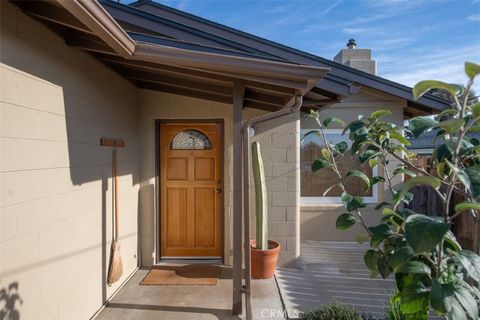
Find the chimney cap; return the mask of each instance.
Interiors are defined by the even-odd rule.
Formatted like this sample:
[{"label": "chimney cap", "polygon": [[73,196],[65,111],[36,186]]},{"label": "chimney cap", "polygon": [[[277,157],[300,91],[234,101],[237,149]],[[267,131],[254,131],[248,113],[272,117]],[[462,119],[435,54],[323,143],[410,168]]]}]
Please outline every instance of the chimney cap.
[{"label": "chimney cap", "polygon": [[350,49],[355,49],[357,45],[355,39],[351,38],[350,38],[347,44],[347,47]]}]

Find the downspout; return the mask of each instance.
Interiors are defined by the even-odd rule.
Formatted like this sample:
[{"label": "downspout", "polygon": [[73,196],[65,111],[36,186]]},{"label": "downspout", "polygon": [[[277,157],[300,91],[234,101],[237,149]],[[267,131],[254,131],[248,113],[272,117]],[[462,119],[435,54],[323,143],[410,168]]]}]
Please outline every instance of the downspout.
[{"label": "downspout", "polygon": [[251,273],[250,240],[250,159],[250,151],[251,143],[249,134],[254,125],[278,118],[297,112],[301,108],[303,99],[302,95],[296,95],[294,105],[290,107],[286,107],[280,110],[249,119],[244,122],[243,129],[243,169],[244,175],[243,179],[244,185],[243,189],[244,197],[244,243],[245,265],[245,284],[242,289],[242,291],[245,295],[245,301],[246,319],[248,320],[252,319],[251,296]]}]

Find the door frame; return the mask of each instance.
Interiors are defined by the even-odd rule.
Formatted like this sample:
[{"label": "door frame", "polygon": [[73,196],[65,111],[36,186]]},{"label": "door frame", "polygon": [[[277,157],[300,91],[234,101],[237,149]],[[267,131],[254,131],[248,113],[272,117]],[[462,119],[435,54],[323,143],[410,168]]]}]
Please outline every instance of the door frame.
[{"label": "door frame", "polygon": [[[221,239],[220,243],[221,247],[221,262],[224,263],[225,259],[225,158],[225,121],[223,118],[201,119],[196,119],[189,118],[185,119],[155,119],[155,173],[155,197],[156,207],[153,222],[154,220],[154,264],[159,264],[163,262],[161,258],[161,190],[161,172],[160,143],[161,139],[160,132],[160,128],[161,124],[170,123],[178,124],[187,123],[213,123],[221,125],[220,132],[221,148],[220,153],[222,156],[221,166],[222,178],[221,189],[222,187],[221,204],[221,221],[220,225],[221,231]],[[199,257],[198,260],[202,260]]]}]

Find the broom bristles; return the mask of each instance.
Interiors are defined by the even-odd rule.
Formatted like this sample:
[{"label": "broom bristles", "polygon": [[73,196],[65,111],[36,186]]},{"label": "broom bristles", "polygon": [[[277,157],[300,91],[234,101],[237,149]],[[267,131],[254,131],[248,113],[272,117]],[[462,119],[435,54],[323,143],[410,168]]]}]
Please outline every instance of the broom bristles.
[{"label": "broom bristles", "polygon": [[112,243],[111,248],[111,253],[110,266],[107,280],[108,284],[112,284],[119,280],[123,273],[123,266],[121,257],[120,252],[120,246],[118,240],[114,240]]}]

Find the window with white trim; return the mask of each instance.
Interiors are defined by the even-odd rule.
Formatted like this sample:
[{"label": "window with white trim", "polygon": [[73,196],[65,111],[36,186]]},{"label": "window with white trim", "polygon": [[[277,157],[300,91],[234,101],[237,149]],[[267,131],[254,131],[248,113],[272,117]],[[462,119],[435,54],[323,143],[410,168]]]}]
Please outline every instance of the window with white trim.
[{"label": "window with white trim", "polygon": [[[301,136],[302,140],[300,153],[301,187],[301,200],[302,204],[331,204],[341,203],[341,196],[342,192],[340,188],[336,187],[332,189],[324,196],[325,191],[331,186],[338,183],[339,179],[332,169],[326,168],[320,170],[314,173],[311,168],[313,161],[321,157],[321,151],[324,146],[323,139],[318,135],[312,134],[304,137],[307,132],[312,131],[311,129],[301,129]],[[369,178],[377,174],[377,168],[370,168],[368,163],[362,164],[358,159],[358,155],[351,155],[349,150],[342,156],[336,156],[335,160],[344,177],[349,170],[359,170],[365,173]],[[370,190],[365,190],[365,185],[361,180],[354,178],[349,179],[346,187],[349,194],[356,196],[362,196],[366,203],[376,203],[378,199],[378,188],[376,183]],[[342,130],[338,129],[325,129],[327,139],[330,143],[335,144],[344,141],[348,143],[350,148],[350,142],[347,135],[342,135]]]}]

